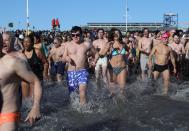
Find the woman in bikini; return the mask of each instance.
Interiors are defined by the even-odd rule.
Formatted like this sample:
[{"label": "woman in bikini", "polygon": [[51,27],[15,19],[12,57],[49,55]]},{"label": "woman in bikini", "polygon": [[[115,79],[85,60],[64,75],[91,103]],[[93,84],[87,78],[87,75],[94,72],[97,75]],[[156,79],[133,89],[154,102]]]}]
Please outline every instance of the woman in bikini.
[{"label": "woman in bikini", "polygon": [[[113,86],[118,85],[120,89],[120,92],[123,96],[126,83],[126,67],[125,56],[127,52],[126,51],[124,44],[122,40],[122,35],[120,30],[116,29],[112,29],[110,32],[109,37],[109,41],[112,41],[112,44],[110,46],[109,63],[109,64],[110,84],[111,82],[110,87]],[[114,95],[114,93],[115,92],[111,91],[111,95]]]}]

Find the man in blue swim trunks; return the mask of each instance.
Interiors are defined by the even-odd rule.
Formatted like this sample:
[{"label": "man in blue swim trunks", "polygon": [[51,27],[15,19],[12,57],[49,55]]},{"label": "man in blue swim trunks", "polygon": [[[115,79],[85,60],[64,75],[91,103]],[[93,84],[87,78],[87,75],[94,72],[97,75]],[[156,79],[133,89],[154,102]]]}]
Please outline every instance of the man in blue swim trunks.
[{"label": "man in blue swim trunks", "polygon": [[80,100],[80,104],[83,105],[86,103],[86,92],[88,77],[88,73],[85,66],[86,66],[86,60],[87,58],[86,53],[87,51],[90,47],[90,43],[87,41],[82,42],[82,30],[80,27],[76,26],[74,26],[71,30],[72,41],[68,42],[65,46],[65,50],[63,56],[63,61],[66,61],[68,64],[67,79],[68,77],[68,88],[70,93],[74,91],[79,91]]}]

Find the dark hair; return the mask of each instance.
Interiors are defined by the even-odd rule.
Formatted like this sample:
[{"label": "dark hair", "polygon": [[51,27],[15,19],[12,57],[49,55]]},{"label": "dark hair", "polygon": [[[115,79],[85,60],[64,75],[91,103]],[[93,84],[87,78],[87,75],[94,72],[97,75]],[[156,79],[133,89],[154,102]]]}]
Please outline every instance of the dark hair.
[{"label": "dark hair", "polygon": [[142,32],[144,33],[145,29],[146,30],[150,31],[149,30],[148,28],[143,28]]},{"label": "dark hair", "polygon": [[60,36],[57,36],[53,39],[57,39],[61,44],[62,42],[62,38]]},{"label": "dark hair", "polygon": [[81,27],[77,26],[73,26],[71,30],[71,33],[74,33],[78,31],[81,33],[79,34],[82,34],[82,30]]},{"label": "dark hair", "polygon": [[112,28],[109,33],[108,36],[108,41],[113,41],[114,39],[115,30],[116,31],[120,32],[119,33],[119,42],[122,43],[122,34],[120,30],[116,28]]},{"label": "dark hair", "polygon": [[35,33],[34,36],[38,41],[39,39],[39,42],[41,42],[41,38],[39,34]]},{"label": "dark hair", "polygon": [[2,43],[3,42],[3,38],[1,32],[0,34],[0,42]]},{"label": "dark hair", "polygon": [[29,38],[33,46],[34,44],[34,35],[31,34],[27,36],[23,39],[28,38]]},{"label": "dark hair", "polygon": [[1,32],[0,35],[0,49],[3,45],[3,38]]},{"label": "dark hair", "polygon": [[173,38],[176,36],[180,37],[178,32],[177,32],[173,34]]},{"label": "dark hair", "polygon": [[104,34],[104,29],[102,28],[98,28],[97,30],[97,34],[100,30],[102,30]]}]

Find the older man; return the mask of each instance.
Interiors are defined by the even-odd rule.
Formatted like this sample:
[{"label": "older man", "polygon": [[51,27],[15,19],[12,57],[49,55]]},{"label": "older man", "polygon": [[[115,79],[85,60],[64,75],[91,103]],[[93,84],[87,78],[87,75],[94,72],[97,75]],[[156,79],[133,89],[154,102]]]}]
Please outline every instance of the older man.
[{"label": "older man", "polygon": [[20,81],[24,80],[33,85],[34,85],[34,100],[33,105],[25,121],[29,121],[32,125],[36,120],[36,119],[40,117],[40,104],[41,96],[42,92],[40,82],[38,79],[31,70],[24,55],[14,50],[14,41],[15,39],[13,34],[9,32],[5,32],[3,35],[3,42],[4,43],[0,42],[0,51],[1,53],[2,49],[5,54],[0,56],[0,107],[1,111],[0,116],[0,130],[2,131],[13,130],[17,130],[17,127],[20,116],[19,109],[20,111],[19,92],[18,94]]}]

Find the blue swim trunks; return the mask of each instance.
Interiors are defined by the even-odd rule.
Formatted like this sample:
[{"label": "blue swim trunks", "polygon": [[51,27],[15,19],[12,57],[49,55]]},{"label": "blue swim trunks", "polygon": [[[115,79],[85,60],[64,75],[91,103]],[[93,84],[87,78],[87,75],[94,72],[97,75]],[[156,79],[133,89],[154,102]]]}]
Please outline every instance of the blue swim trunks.
[{"label": "blue swim trunks", "polygon": [[71,71],[67,71],[67,76],[68,88],[70,93],[74,91],[78,91],[79,89],[79,85],[80,85],[82,84],[87,85],[88,80],[88,76],[89,74],[87,70],[85,69],[80,69],[82,70]]},{"label": "blue swim trunks", "polygon": [[59,74],[64,75],[65,63],[64,63],[61,61],[57,62],[52,62],[51,67],[51,69],[50,74],[53,75]]}]

